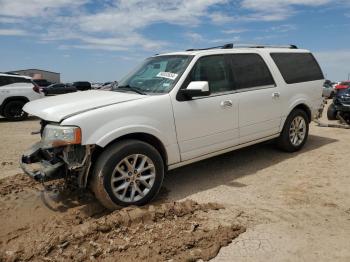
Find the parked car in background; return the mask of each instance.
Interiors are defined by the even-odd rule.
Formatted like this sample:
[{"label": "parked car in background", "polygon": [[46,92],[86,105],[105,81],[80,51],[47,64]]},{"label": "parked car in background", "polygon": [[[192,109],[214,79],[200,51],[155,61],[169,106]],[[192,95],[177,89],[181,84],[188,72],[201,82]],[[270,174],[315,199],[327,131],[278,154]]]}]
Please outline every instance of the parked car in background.
[{"label": "parked car in background", "polygon": [[327,113],[327,118],[330,120],[334,120],[338,119],[338,115],[342,118],[350,125],[350,88],[345,88],[347,89],[339,89],[335,95],[333,102],[329,107]]},{"label": "parked car in background", "polygon": [[51,82],[50,82],[45,79],[34,79],[33,82],[35,83],[40,87],[46,87],[52,84]]},{"label": "parked car in background", "polygon": [[[41,101],[35,101],[25,106],[25,111],[42,119],[41,124],[42,140],[22,157],[21,166],[25,173],[39,181],[50,180],[69,176],[80,188],[91,187],[97,198],[102,204],[111,209],[129,205],[144,205],[153,199],[159,191],[166,171],[227,152],[265,141],[275,139],[280,148],[288,152],[295,152],[301,149],[308,139],[309,124],[318,113],[322,104],[322,86],[324,82],[324,76],[314,56],[307,50],[299,49],[295,46],[285,47],[236,47],[231,43],[220,48],[196,49],[154,56],[147,59],[132,73],[125,77],[113,91],[99,91],[95,90],[48,98]],[[32,171],[30,166],[33,162],[44,167],[38,172]]]},{"label": "parked car in background", "polygon": [[98,89],[104,84],[100,83],[91,83],[91,88],[94,89]]},{"label": "parked car in background", "polygon": [[78,81],[73,83],[72,82],[72,86],[76,88],[78,90],[82,91],[91,90],[91,83],[86,81]]},{"label": "parked car in background", "polygon": [[118,86],[118,82],[116,81],[112,82],[107,82],[102,85],[99,89],[100,90],[111,91],[112,89],[117,87]]},{"label": "parked car in background", "polygon": [[32,80],[32,78],[13,74],[6,74],[0,73],[0,115],[8,119],[13,121],[18,120],[23,120],[29,115],[22,110],[23,107],[27,102],[35,100],[43,97],[43,94],[40,93],[40,89]]},{"label": "parked car in background", "polygon": [[333,98],[333,97],[335,93],[335,91],[333,87],[332,82],[331,83],[328,79],[323,85],[323,87],[322,96],[326,98]]},{"label": "parked car in background", "polygon": [[342,89],[346,89],[350,87],[350,81],[344,81],[342,82],[341,82],[337,85],[335,87],[336,90]]},{"label": "parked car in background", "polygon": [[106,82],[102,84],[98,89],[106,89],[110,88],[110,87],[112,83],[113,82]]},{"label": "parked car in background", "polygon": [[57,83],[59,84],[54,84],[50,85],[47,87],[41,88],[41,90],[45,95],[46,96],[58,95],[63,94],[75,92],[77,92],[77,91],[76,87],[69,85],[61,83]]}]

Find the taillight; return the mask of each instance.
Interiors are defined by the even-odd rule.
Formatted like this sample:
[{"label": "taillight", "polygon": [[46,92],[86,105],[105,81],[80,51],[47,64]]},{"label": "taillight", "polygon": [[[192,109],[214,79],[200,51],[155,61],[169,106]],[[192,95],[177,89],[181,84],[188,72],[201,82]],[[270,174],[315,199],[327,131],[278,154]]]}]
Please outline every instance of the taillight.
[{"label": "taillight", "polygon": [[33,91],[37,93],[40,93],[40,89],[39,86],[36,85],[33,87]]}]

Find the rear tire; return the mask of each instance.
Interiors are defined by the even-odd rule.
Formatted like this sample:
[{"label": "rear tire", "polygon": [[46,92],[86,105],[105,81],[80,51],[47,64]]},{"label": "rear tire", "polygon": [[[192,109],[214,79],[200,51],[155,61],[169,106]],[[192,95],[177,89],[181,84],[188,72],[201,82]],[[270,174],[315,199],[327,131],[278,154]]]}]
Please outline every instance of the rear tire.
[{"label": "rear tire", "polygon": [[309,129],[309,120],[306,112],[300,109],[294,109],[287,118],[284,126],[279,138],[277,139],[277,143],[278,147],[284,151],[289,152],[295,152],[300,150],[304,145],[308,137]]},{"label": "rear tire", "polygon": [[13,100],[15,101],[11,101],[5,104],[3,111],[3,116],[7,119],[11,121],[20,121],[26,119],[28,116],[29,115],[22,110],[22,109],[26,102],[18,100]]},{"label": "rear tire", "polygon": [[151,201],[158,193],[162,184],[164,176],[164,165],[162,157],[154,147],[144,142],[136,140],[124,140],[110,146],[98,157],[92,176],[91,184],[91,188],[95,195],[102,205],[109,209],[114,210],[121,206],[137,205],[138,206],[144,205]]},{"label": "rear tire", "polygon": [[337,120],[337,110],[335,108],[334,104],[332,103],[328,108],[327,112],[327,116],[328,120]]}]

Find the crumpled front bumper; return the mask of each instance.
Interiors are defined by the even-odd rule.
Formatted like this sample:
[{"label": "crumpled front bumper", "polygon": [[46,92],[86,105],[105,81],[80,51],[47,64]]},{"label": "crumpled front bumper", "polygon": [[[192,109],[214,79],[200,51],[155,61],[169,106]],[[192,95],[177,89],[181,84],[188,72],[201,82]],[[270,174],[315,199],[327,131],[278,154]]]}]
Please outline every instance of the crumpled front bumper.
[{"label": "crumpled front bumper", "polygon": [[[23,154],[20,160],[20,166],[24,172],[26,174],[37,181],[47,181],[60,178],[64,176],[64,168],[65,162],[57,160],[53,161],[48,159],[48,153],[44,150],[43,150],[41,146],[41,141],[35,144]],[[33,165],[35,166],[33,169]]]}]

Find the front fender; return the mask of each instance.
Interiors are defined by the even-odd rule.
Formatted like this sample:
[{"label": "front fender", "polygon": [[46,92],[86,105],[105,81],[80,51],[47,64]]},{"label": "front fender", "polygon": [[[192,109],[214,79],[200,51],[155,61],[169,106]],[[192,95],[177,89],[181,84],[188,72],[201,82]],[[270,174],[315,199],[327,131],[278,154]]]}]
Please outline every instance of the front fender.
[{"label": "front fender", "polygon": [[[119,138],[120,137],[130,134],[137,133],[143,133],[151,135],[157,138],[161,141],[164,146],[167,146],[169,143],[168,139],[162,135],[162,133],[158,130],[150,126],[142,125],[143,126],[137,125],[132,125],[128,126],[124,126],[116,129],[107,133],[95,142],[99,146],[104,147],[113,141]],[[87,144],[93,143],[88,140],[86,143]],[[94,138],[91,139],[94,140]]]}]

